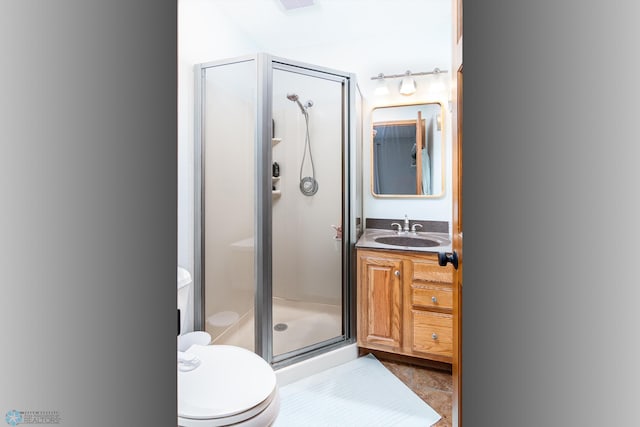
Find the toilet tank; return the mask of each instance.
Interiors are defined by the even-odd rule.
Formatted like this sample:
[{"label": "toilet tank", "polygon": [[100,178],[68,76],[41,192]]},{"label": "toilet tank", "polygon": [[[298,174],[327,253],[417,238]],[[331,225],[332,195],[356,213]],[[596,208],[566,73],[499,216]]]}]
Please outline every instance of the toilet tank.
[{"label": "toilet tank", "polygon": [[177,307],[180,311],[180,329],[181,333],[184,332],[184,328],[192,280],[192,277],[188,270],[182,267],[178,266],[177,269]]}]

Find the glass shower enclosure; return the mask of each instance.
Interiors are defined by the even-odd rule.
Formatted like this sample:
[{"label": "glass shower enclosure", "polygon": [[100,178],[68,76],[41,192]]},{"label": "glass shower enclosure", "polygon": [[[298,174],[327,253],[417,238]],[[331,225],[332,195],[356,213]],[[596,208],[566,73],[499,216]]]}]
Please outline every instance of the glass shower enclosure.
[{"label": "glass shower enclosure", "polygon": [[237,345],[254,351],[277,368],[355,341],[355,268],[354,245],[360,232],[362,206],[360,158],[361,146],[361,99],[353,74],[261,54],[200,64],[195,67],[195,191],[195,327],[212,335],[214,344]]}]

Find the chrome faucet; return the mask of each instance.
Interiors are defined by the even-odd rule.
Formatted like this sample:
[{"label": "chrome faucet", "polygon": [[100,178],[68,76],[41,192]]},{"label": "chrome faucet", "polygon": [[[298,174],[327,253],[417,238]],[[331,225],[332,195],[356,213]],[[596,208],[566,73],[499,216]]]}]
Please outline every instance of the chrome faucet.
[{"label": "chrome faucet", "polygon": [[408,217],[409,216],[405,214],[404,222],[404,226],[397,222],[391,223],[391,227],[396,227],[396,230],[398,234],[406,234],[410,232],[416,233],[416,229],[418,228],[422,228],[422,224],[413,224],[410,228],[410,221]]}]

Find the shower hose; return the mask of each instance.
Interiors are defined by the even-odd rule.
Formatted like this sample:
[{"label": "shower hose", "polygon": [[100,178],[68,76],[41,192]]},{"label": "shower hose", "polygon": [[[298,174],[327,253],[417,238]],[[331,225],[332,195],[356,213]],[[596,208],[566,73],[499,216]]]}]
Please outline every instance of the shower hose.
[{"label": "shower hose", "polygon": [[[308,114],[305,114],[306,129],[306,133],[304,150],[300,168],[300,189],[303,194],[307,196],[313,195],[317,192],[318,188],[318,184],[315,178],[315,169],[313,160],[312,156],[310,139],[309,130],[309,119]],[[309,158],[311,165],[311,176],[303,177],[303,169],[306,157],[307,149],[309,153]]]}]

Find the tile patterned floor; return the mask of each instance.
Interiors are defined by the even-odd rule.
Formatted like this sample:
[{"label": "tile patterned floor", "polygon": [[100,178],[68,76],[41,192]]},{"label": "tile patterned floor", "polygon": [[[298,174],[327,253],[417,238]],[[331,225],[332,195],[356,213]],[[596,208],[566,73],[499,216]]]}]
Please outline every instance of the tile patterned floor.
[{"label": "tile patterned floor", "polygon": [[452,377],[449,372],[392,361],[382,360],[381,358],[381,363],[395,375],[413,391],[437,412],[443,417],[433,427],[451,427],[452,423],[451,419],[452,415],[452,394],[453,388],[452,381]]}]

